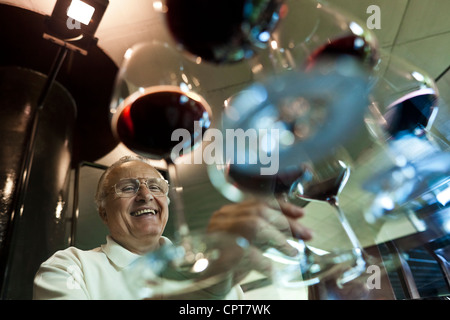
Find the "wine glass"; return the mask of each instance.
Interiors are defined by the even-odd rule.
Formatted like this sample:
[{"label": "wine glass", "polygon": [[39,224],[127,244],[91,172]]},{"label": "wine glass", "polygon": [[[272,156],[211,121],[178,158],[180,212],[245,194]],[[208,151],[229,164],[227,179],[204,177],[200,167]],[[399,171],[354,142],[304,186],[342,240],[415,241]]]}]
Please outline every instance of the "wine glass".
[{"label": "wine glass", "polygon": [[239,171],[239,165],[218,166],[214,165],[207,166],[211,182],[228,199],[236,202],[251,198],[257,198],[273,205],[275,198],[279,201],[296,200],[327,202],[336,210],[337,216],[353,246],[352,250],[344,250],[329,252],[312,248],[301,240],[296,240],[287,235],[287,242],[299,252],[294,256],[288,256],[273,248],[268,248],[263,255],[273,261],[273,269],[272,280],[276,285],[287,288],[297,288],[317,284],[323,279],[341,271],[336,283],[341,286],[355,279],[365,271],[366,261],[362,247],[339,205],[338,198],[350,175],[350,168],[345,162],[331,156],[325,161],[320,161],[320,164],[304,163],[293,170],[273,175],[252,175]]},{"label": "wine glass", "polygon": [[[417,200],[420,194],[427,194],[430,199],[430,192],[441,184],[448,174],[443,164],[439,165],[448,150],[448,144],[430,131],[438,111],[439,93],[436,85],[432,78],[424,71],[405,60],[391,54],[383,53],[380,63],[376,69],[374,88],[371,99],[370,111],[366,116],[366,124],[377,145],[376,151],[384,156],[377,157],[381,161],[378,165],[379,169],[366,179],[363,188],[374,194],[374,200],[366,214],[366,220],[373,223],[381,219],[397,216],[406,212],[409,215],[416,210],[405,210],[413,201],[427,203]],[[431,164],[426,171],[422,169],[425,162]],[[441,179],[436,178],[440,175]]]},{"label": "wine glass", "polygon": [[[325,155],[329,149],[338,145],[361,124],[367,106],[357,103],[356,98],[366,102],[369,89],[367,81],[372,81],[372,72],[378,61],[378,43],[374,35],[361,23],[327,3],[308,0],[284,0],[278,11],[279,19],[269,34],[268,45],[255,51],[256,55],[252,59],[248,59],[248,64],[254,76],[253,83],[244,89],[236,93],[225,103],[223,128],[262,129],[270,127],[267,123],[276,122],[273,127],[283,131],[283,136],[269,138],[281,142],[274,145],[283,155],[280,159],[280,167],[296,166],[303,161],[313,161]],[[346,103],[337,103],[343,99],[350,99],[348,110],[344,110]],[[319,144],[323,148],[314,148],[314,152],[304,152]],[[344,94],[349,91],[354,91],[353,96]],[[258,150],[250,150],[251,154],[257,154]],[[227,107],[231,104],[236,104],[240,107]],[[234,119],[239,117],[239,127]],[[291,145],[301,145],[298,149]]]},{"label": "wine glass", "polygon": [[[341,62],[328,66],[325,73],[319,65],[313,70],[306,72],[295,71],[278,75],[256,82],[228,99],[221,120],[222,132],[228,132],[223,143],[227,150],[222,163],[209,166],[208,171],[212,183],[224,196],[233,201],[240,201],[248,197],[266,198],[271,195],[277,196],[299,194],[298,187],[300,181],[310,175],[309,167],[331,157],[332,151],[344,145],[354,128],[363,125],[363,118],[368,102],[368,79],[363,67],[353,59],[346,59]],[[341,284],[353,279],[361,272],[363,265],[361,248],[346,222],[345,217],[341,215],[341,220],[355,247],[353,252],[331,253],[325,256],[317,255],[301,242],[289,241],[299,252],[296,257],[288,257],[274,250],[267,251],[265,255],[283,266],[274,275],[274,280],[277,284],[287,287],[294,287],[312,285],[330,273],[338,263],[352,263],[356,261],[356,266],[344,274],[339,280]],[[343,170],[341,177],[341,185],[348,176],[348,171]],[[241,143],[230,140],[230,132],[234,132],[236,137]],[[243,143],[247,137],[249,143]]]},{"label": "wine glass", "polygon": [[317,63],[333,63],[337,60],[349,56],[356,59],[369,70],[377,65],[379,57],[378,41],[372,32],[366,28],[364,23],[337,8],[325,1],[305,0],[285,0],[280,9],[280,18],[270,35],[269,45],[259,50],[252,67],[257,78],[264,78],[270,73],[281,73],[292,70],[308,71],[314,69]]},{"label": "wine glass", "polygon": [[118,74],[110,107],[112,130],[115,136],[131,150],[147,158],[165,160],[171,186],[169,195],[175,211],[175,240],[173,246],[162,246],[160,250],[146,254],[136,264],[136,271],[130,279],[140,290],[141,298],[164,295],[179,294],[211,286],[224,278],[229,270],[225,267],[222,254],[224,250],[220,243],[225,242],[231,251],[235,250],[236,260],[239,255],[240,249],[244,249],[245,243],[231,236],[222,235],[220,239],[216,236],[190,232],[184,214],[180,183],[177,174],[175,160],[195,148],[206,130],[210,127],[212,116],[211,109],[201,92],[200,82],[190,67],[188,61],[168,43],[155,42],[139,43],[127,50]]},{"label": "wine glass", "polygon": [[363,254],[363,248],[339,204],[339,196],[346,184],[350,176],[350,169],[348,157],[342,151],[339,153],[335,153],[327,159],[304,165],[304,174],[296,180],[294,190],[291,192],[292,196],[308,201],[326,202],[333,208],[353,247],[351,253],[347,252],[333,252],[320,257],[321,262],[316,264],[326,271],[329,267],[345,270],[338,280],[338,284],[344,284],[356,278],[365,271],[366,262],[366,258]]},{"label": "wine glass", "polygon": [[381,57],[378,64],[374,69],[374,87],[371,97],[372,103],[369,114],[367,115],[369,128],[372,120],[374,125],[371,131],[376,139],[382,142],[392,141],[405,134],[413,134],[418,137],[431,138],[427,137],[435,119],[438,111],[439,93],[436,85],[434,81],[426,72],[415,66],[408,61],[393,54],[381,51]]},{"label": "wine glass", "polygon": [[[197,79],[192,76],[184,59],[170,44],[155,41],[136,45],[127,50],[117,78],[110,109],[112,130],[115,137],[131,150],[151,159],[162,159],[166,162],[172,188],[172,195],[179,225],[180,237],[187,233],[187,227],[182,211],[180,197],[181,188],[179,184],[174,160],[195,148],[199,144],[199,139],[210,125],[212,114],[211,109],[207,102],[199,92],[201,92]],[[180,138],[177,132],[188,137],[181,141],[185,144],[180,149]]]},{"label": "wine glass", "polygon": [[[221,165],[212,165],[208,169],[212,183],[231,201],[240,201],[250,194],[262,197],[272,194],[292,193],[296,181],[305,175],[304,164],[320,161],[329,156],[331,150],[343,144],[356,128],[362,125],[368,101],[370,71],[377,62],[377,40],[361,24],[328,5],[307,0],[297,1],[286,0],[280,8],[279,13],[280,19],[268,38],[268,47],[259,49],[254,57],[248,61],[254,76],[254,83],[234,95],[226,101],[221,124],[224,131],[232,129],[255,133],[256,139],[244,147],[229,146],[226,140],[227,150],[237,150],[228,154]],[[289,242],[299,250],[299,255],[293,259],[273,250],[265,253],[274,260],[283,261],[281,271],[274,277],[285,286],[302,286],[316,283],[331,272],[332,266],[344,261],[348,263],[356,261],[356,265],[339,279],[342,284],[360,274],[363,264],[359,247],[352,233],[351,238],[355,247],[352,253],[329,254],[326,258],[316,254],[301,242]],[[265,165],[271,157],[277,165],[269,168]],[[343,218],[346,231],[348,225]]]},{"label": "wine glass", "polygon": [[180,0],[156,1],[154,7],[163,12],[168,29],[179,46],[196,61],[203,60],[215,64],[226,64],[239,62],[254,56],[258,48],[266,48],[270,34],[280,18],[279,12],[284,0],[269,0],[265,1],[251,0],[218,1],[198,0],[184,1]]}]

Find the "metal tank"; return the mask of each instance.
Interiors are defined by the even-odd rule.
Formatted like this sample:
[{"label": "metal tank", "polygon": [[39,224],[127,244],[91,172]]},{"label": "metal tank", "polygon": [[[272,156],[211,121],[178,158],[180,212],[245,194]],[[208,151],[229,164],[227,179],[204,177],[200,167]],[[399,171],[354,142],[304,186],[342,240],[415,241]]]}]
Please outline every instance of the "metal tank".
[{"label": "metal tank", "polygon": [[[17,67],[0,67],[0,237],[1,299],[31,299],[33,278],[40,264],[56,251],[68,247],[72,209],[68,208],[69,198],[73,135],[76,116],[76,105],[69,92],[58,83],[54,83],[45,101],[35,133],[35,138],[32,150],[33,159],[28,169],[25,161],[31,135],[34,115],[37,108],[37,103],[47,78],[46,76],[34,71]],[[24,174],[29,177],[24,183]]]}]

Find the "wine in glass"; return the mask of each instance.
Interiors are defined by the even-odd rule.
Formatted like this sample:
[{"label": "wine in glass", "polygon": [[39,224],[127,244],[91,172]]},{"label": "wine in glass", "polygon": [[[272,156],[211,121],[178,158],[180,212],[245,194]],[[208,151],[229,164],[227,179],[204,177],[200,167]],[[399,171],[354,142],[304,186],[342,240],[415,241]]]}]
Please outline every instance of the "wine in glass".
[{"label": "wine in glass", "polygon": [[258,50],[252,66],[256,78],[263,78],[272,73],[278,74],[293,70],[310,71],[317,65],[332,64],[347,57],[352,57],[356,59],[369,71],[377,65],[379,58],[378,41],[372,32],[366,28],[364,23],[329,3],[324,1],[304,0],[285,0],[280,9],[280,18],[270,34],[269,45]]},{"label": "wine in glass", "polygon": [[189,1],[177,0],[166,0],[161,2],[168,29],[177,43],[182,49],[196,60],[202,60],[217,64],[225,64],[234,63],[253,57],[258,49],[266,47],[270,34],[280,18],[280,10],[284,0],[270,0],[266,1],[252,0],[213,1],[203,0],[193,0]]},{"label": "wine in glass", "polygon": [[370,110],[371,112],[367,114],[367,124],[373,123],[371,130],[378,142],[384,143],[388,141],[392,141],[406,134],[411,134],[432,140],[437,137],[430,136],[430,130],[438,112],[439,94],[437,86],[433,79],[424,71],[404,59],[392,54],[381,51],[381,57],[378,64],[374,70],[374,88],[371,95],[372,104]]},{"label": "wine in glass", "polygon": [[[185,217],[180,185],[175,164],[176,159],[196,147],[204,133],[211,126],[212,115],[210,107],[202,95],[199,81],[189,69],[189,64],[179,52],[166,43],[150,42],[135,45],[127,51],[117,77],[113,98],[111,104],[111,123],[113,134],[131,150],[148,158],[164,160],[166,162],[171,186],[169,195],[175,210],[175,222],[176,232],[173,246],[163,246],[155,252],[150,252],[138,261],[134,275],[130,280],[140,290],[141,298],[149,298],[162,295],[181,294],[211,286],[223,280],[229,270],[224,264],[221,253],[224,248],[222,243],[226,243],[230,250],[235,249],[237,258],[243,243],[231,236],[227,238],[190,232]],[[185,139],[180,142],[180,136],[174,133],[181,129]],[[181,142],[183,148],[177,148]]]}]

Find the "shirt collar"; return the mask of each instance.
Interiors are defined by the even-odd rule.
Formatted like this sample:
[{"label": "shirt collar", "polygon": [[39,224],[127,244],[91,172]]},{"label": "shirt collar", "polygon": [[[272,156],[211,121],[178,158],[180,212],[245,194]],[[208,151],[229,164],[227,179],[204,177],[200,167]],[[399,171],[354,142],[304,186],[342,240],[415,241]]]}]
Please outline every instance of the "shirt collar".
[{"label": "shirt collar", "polygon": [[[111,236],[108,235],[106,238],[107,242],[106,244],[101,245],[101,249],[106,255],[117,267],[121,268],[125,268],[139,258],[141,255],[136,254],[128,250],[113,240]],[[160,245],[172,244],[168,238],[162,236],[160,239]]]}]

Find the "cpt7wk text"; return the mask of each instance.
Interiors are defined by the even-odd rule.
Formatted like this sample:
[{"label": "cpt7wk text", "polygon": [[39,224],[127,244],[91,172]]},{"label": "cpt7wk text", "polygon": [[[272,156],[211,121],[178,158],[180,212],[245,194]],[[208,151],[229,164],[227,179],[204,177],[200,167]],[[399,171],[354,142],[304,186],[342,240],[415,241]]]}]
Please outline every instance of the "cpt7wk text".
[{"label": "cpt7wk text", "polygon": [[239,314],[240,315],[254,314],[263,315],[270,315],[270,305],[239,305],[229,304],[225,305],[220,309],[212,307],[196,306],[191,306],[190,307],[188,303],[186,306],[180,307],[179,314],[182,315],[205,315],[209,318],[213,312],[226,314],[227,315]]}]

